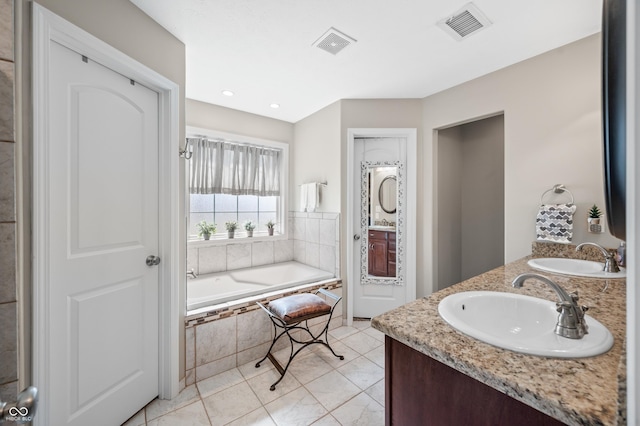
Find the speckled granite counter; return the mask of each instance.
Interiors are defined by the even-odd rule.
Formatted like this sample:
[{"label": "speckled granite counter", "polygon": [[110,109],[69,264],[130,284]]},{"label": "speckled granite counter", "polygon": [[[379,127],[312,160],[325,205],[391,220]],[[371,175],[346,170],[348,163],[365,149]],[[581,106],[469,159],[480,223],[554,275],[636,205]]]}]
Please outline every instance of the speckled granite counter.
[{"label": "speckled granite counter", "polygon": [[603,323],[614,335],[614,345],[610,351],[597,357],[576,359],[558,359],[530,356],[501,349],[462,334],[451,327],[442,320],[437,311],[438,303],[447,295],[463,291],[485,290],[518,293],[556,301],[556,295],[551,288],[538,281],[528,280],[522,289],[514,289],[510,284],[519,273],[536,272],[527,265],[527,257],[450,287],[425,298],[414,301],[372,319],[372,326],[398,341],[567,424],[574,425],[618,425],[619,369],[624,362],[622,358],[626,326],[626,280],[597,280],[542,273],[550,277],[568,291],[578,290],[581,304],[589,306],[588,314]]}]

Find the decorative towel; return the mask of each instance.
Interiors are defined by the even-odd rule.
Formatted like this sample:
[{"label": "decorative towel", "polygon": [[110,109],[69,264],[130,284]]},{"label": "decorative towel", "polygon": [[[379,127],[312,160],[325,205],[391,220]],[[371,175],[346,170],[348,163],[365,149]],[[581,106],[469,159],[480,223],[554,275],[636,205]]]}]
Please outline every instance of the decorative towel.
[{"label": "decorative towel", "polygon": [[570,243],[572,240],[573,216],[576,210],[576,206],[572,204],[541,204],[536,221],[536,236],[537,240],[564,243]]}]

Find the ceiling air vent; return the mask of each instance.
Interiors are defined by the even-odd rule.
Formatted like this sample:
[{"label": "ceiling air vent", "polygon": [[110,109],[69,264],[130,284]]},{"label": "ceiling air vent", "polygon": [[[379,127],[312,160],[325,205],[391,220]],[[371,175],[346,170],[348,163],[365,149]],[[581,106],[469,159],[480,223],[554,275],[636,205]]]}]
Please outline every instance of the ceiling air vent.
[{"label": "ceiling air vent", "polygon": [[357,41],[332,27],[328,31],[323,34],[313,45],[332,54],[336,54],[351,44]]},{"label": "ceiling air vent", "polygon": [[459,41],[464,39],[491,25],[491,21],[472,3],[468,3],[461,9],[456,12],[452,15],[438,22],[438,24],[441,28],[455,39]]}]

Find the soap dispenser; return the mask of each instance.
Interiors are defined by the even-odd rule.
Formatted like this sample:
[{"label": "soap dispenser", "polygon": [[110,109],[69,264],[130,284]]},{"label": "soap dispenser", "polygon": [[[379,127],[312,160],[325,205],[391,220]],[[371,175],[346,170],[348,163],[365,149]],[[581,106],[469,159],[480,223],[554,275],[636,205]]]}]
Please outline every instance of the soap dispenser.
[{"label": "soap dispenser", "polygon": [[625,267],[626,265],[626,244],[623,240],[617,250],[617,254],[616,259],[619,267]]}]

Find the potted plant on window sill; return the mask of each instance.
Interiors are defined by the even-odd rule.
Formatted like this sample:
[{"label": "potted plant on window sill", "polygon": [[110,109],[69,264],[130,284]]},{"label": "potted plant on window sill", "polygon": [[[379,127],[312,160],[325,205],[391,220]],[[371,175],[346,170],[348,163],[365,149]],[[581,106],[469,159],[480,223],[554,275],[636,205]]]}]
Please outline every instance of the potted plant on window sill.
[{"label": "potted plant on window sill", "polygon": [[215,223],[209,223],[205,220],[199,222],[196,226],[199,232],[198,235],[203,237],[205,241],[206,240],[209,240],[211,235],[215,233],[216,231],[216,227]]},{"label": "potted plant on window sill", "polygon": [[235,231],[238,227],[238,223],[235,221],[229,221],[225,223],[225,226],[228,233],[228,238],[233,240]]},{"label": "potted plant on window sill", "polygon": [[601,219],[603,214],[595,204],[594,204],[589,211],[588,216],[588,228],[589,232],[594,233],[601,233],[603,232],[601,223]]},{"label": "potted plant on window sill", "polygon": [[244,223],[244,227],[247,233],[247,237],[253,237],[253,232],[256,227],[256,224],[251,221],[247,221]]},{"label": "potted plant on window sill", "polygon": [[266,224],[266,226],[268,230],[268,234],[269,236],[273,236],[274,235],[274,231],[275,225],[276,223],[271,220],[269,220]]}]

